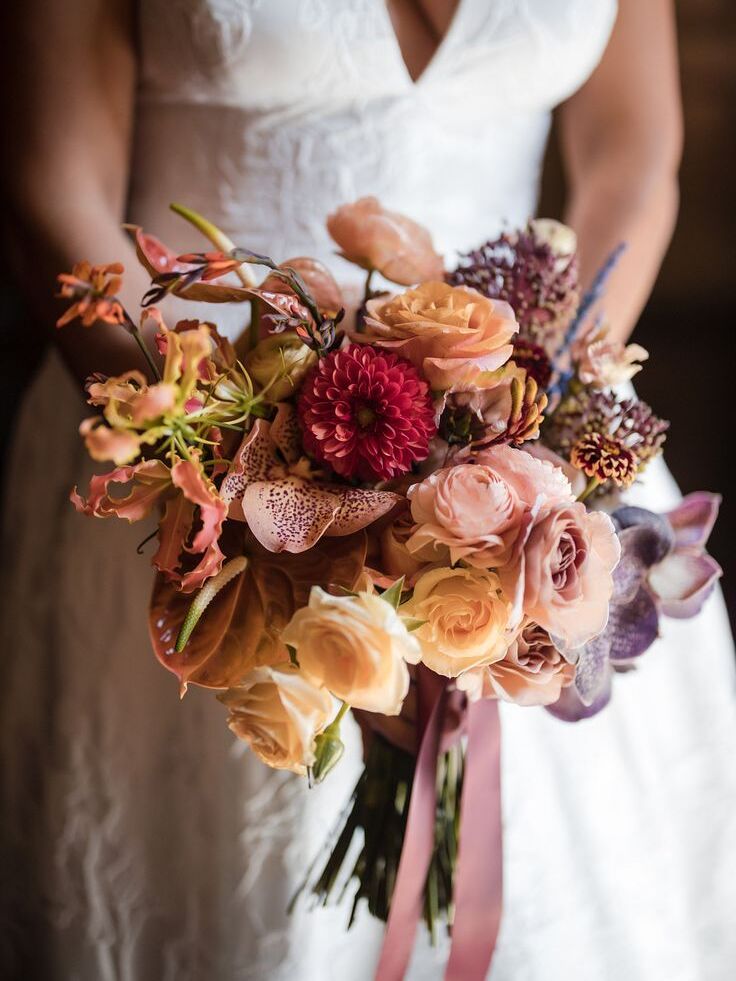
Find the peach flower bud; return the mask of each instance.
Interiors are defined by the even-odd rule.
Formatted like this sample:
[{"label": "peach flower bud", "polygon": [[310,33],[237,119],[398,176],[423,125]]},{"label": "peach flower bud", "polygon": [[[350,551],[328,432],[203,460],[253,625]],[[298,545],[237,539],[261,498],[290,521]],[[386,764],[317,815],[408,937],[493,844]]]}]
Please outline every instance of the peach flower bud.
[{"label": "peach flower bud", "polygon": [[504,365],[513,354],[511,339],[519,328],[510,306],[502,301],[488,299],[473,289],[451,286],[443,282],[424,282],[419,286],[388,300],[381,296],[368,301],[362,332],[351,335],[354,341],[386,348],[408,359],[420,370],[434,389],[456,390],[468,388]]},{"label": "peach flower bud", "polygon": [[424,572],[416,581],[411,599],[402,605],[402,613],[425,622],[414,633],[421,643],[423,663],[438,674],[453,678],[465,671],[498,660],[505,655],[509,640],[506,633],[510,612],[510,604],[501,596],[499,579],[495,574],[475,569],[441,567]]},{"label": "peach flower bud", "polygon": [[583,503],[576,502],[541,511],[524,547],[519,582],[523,592],[522,606],[525,614],[543,627],[568,650],[579,648],[598,635],[606,626],[613,587],[613,571],[620,557],[620,544],[611,520],[604,512],[587,511]]},{"label": "peach flower bud", "polygon": [[[344,299],[341,290],[329,269],[319,260],[309,257],[296,257],[279,264],[281,269],[291,268],[300,276],[320,311],[327,312],[334,314],[344,305]],[[282,279],[271,272],[260,286],[261,290],[283,293],[293,293],[291,287]]]},{"label": "peach flower bud", "polygon": [[282,641],[296,650],[301,672],[313,684],[323,686],[352,707],[388,715],[398,715],[409,688],[409,675],[407,663],[417,663],[421,654],[418,642],[408,631],[393,606],[376,594],[364,591],[356,596],[333,596],[316,586],[310,592],[309,605],[296,612],[282,634]]},{"label": "peach flower bud", "polygon": [[288,398],[293,395],[307,372],[317,360],[316,354],[302,342],[295,332],[289,331],[264,337],[247,356],[245,364],[249,375],[263,388],[269,386],[267,392],[269,400],[277,402]]},{"label": "peach flower bud", "polygon": [[217,696],[229,710],[228,725],[238,738],[248,743],[253,752],[266,764],[275,768],[289,770],[303,775],[315,759],[314,747],[316,736],[329,725],[335,714],[335,703],[327,691],[312,684],[294,667],[284,666],[283,668],[261,667],[250,672],[242,685],[229,689]]},{"label": "peach flower bud", "polygon": [[424,280],[441,279],[444,274],[443,259],[435,252],[430,234],[427,230],[407,217],[384,209],[375,197],[364,197],[353,203],[344,205],[327,218],[327,229],[340,248],[344,258],[366,269],[375,269],[388,279],[401,285],[410,285]]},{"label": "peach flower bud", "polygon": [[637,344],[624,345],[621,341],[609,338],[609,330],[606,326],[599,328],[595,327],[587,332],[574,344],[572,353],[573,359],[577,364],[577,373],[581,382],[596,389],[602,389],[615,386],[631,379],[643,367],[639,362],[647,360],[649,356],[647,350]]},{"label": "peach flower bud", "polygon": [[550,705],[559,699],[562,689],[573,682],[575,675],[575,666],[567,660],[554,644],[547,631],[532,621],[525,621],[503,658],[487,666],[467,672],[458,679],[458,688],[466,691],[471,698],[483,697],[498,698],[525,706]]}]

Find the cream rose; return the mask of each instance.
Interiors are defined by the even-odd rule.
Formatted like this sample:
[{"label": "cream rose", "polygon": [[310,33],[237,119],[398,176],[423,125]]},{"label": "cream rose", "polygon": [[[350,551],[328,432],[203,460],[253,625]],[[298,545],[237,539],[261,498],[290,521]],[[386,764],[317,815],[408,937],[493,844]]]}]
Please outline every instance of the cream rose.
[{"label": "cream rose", "polygon": [[503,301],[490,300],[471,288],[451,286],[443,282],[426,282],[391,299],[377,298],[368,302],[363,332],[351,335],[355,342],[368,343],[390,349],[408,359],[420,369],[433,388],[458,390],[475,384],[480,377],[497,370],[508,361],[514,351],[510,342],[518,326],[511,307]]},{"label": "cream rose", "polygon": [[510,604],[501,596],[499,579],[495,574],[471,568],[443,568],[431,569],[420,576],[415,585],[411,599],[400,608],[404,614],[426,622],[414,632],[421,644],[423,662],[432,670],[447,677],[456,677],[466,670],[496,661],[504,656],[509,642],[506,632],[509,620]]},{"label": "cream rose", "polygon": [[497,697],[523,706],[550,705],[559,699],[562,689],[573,682],[575,675],[575,666],[567,660],[554,644],[547,631],[531,621],[525,621],[503,657],[491,664],[464,674],[458,680],[458,687],[468,692],[471,697]]},{"label": "cream rose", "polygon": [[421,653],[418,642],[408,631],[393,606],[378,595],[364,591],[355,596],[333,596],[316,586],[310,592],[309,604],[296,612],[282,634],[282,641],[296,650],[301,672],[310,682],[324,687],[352,707],[393,716],[399,713],[409,688],[409,674],[406,663],[418,663]]},{"label": "cream rose", "polygon": [[295,668],[286,666],[282,668],[261,667],[250,672],[242,685],[227,690],[217,696],[229,710],[228,725],[238,738],[248,743],[253,752],[267,765],[301,774],[314,763],[314,744],[316,736],[332,722],[336,709],[335,702],[327,691],[312,684]]}]

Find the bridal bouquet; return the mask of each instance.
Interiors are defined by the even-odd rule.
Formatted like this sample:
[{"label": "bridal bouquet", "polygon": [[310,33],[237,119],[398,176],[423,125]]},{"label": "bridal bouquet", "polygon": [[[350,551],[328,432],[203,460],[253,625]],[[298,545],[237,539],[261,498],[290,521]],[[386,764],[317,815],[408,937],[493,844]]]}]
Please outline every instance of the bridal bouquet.
[{"label": "bridal bouquet", "polygon": [[[306,877],[306,889],[324,902],[356,881],[353,910],[363,898],[374,915],[390,920],[381,976],[400,977],[406,965],[417,919],[452,925],[454,977],[491,958],[500,907],[501,871],[497,701],[501,699],[575,721],[599,712],[608,702],[616,673],[629,671],[657,636],[660,616],[693,617],[721,571],[703,549],[720,503],[711,493],[690,494],[674,511],[660,515],[622,502],[621,495],[661,451],[667,425],[625,387],[648,353],[613,339],[599,319],[589,323],[615,254],[584,297],[579,294],[575,234],[557,221],[539,220],[478,247],[447,272],[426,230],[367,197],[337,210],[326,222],[342,256],[366,271],[363,296],[347,297],[323,263],[303,257],[280,262],[240,247],[200,216],[175,205],[212,243],[212,250],[178,256],[140,228],[132,228],[139,258],[152,277],[138,320],[118,300],[122,267],[81,264],[59,281],[70,306],[59,322],[116,323],[137,342],[146,361],[117,377],[93,376],[86,385],[96,413],[80,427],[91,457],[114,465],[71,500],[83,514],[137,521],[156,513],[158,522],[149,628],[157,658],[177,678],[183,695],[191,683],[218,691],[230,727],[265,763],[321,781],[341,759],[340,720],[353,709],[364,731],[367,762],[342,823]],[[156,306],[170,294],[191,301],[249,305],[249,325],[232,345],[211,321],[183,320],[169,327]]]}]

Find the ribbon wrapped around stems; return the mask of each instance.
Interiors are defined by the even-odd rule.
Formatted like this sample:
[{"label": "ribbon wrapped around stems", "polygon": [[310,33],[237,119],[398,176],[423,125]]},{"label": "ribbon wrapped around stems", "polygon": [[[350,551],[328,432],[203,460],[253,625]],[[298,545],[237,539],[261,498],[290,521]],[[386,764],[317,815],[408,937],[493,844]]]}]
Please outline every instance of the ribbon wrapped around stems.
[{"label": "ribbon wrapped around stems", "polygon": [[[444,981],[481,981],[486,977],[498,935],[502,904],[502,834],[500,769],[500,725],[497,701],[482,699],[471,704],[467,711],[467,739],[465,773],[461,804],[459,847],[455,881],[455,909],[451,949]],[[444,732],[449,693],[447,680],[423,668],[418,673],[418,751],[405,835],[376,981],[401,981],[407,971],[422,910],[424,887],[434,844],[437,763]],[[453,737],[459,740],[463,727],[454,727]]]}]

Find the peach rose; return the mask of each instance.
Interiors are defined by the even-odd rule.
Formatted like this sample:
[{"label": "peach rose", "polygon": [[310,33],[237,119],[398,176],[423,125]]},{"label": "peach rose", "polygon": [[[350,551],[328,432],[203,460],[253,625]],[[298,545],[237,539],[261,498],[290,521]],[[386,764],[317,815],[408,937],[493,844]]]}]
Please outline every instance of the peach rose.
[{"label": "peach rose", "polygon": [[408,631],[393,606],[378,595],[364,591],[355,596],[332,596],[315,585],[310,592],[309,605],[296,612],[282,634],[282,641],[296,650],[301,672],[311,683],[324,687],[352,707],[388,715],[398,715],[409,688],[409,675],[407,663],[417,663],[421,654],[418,642]]},{"label": "peach rose", "polygon": [[327,229],[346,259],[367,269],[375,269],[388,279],[401,285],[410,285],[424,280],[441,278],[444,273],[443,259],[434,250],[431,236],[427,230],[403,215],[385,210],[375,197],[364,197],[353,203],[342,206],[327,218]]},{"label": "peach rose", "polygon": [[407,544],[408,551],[426,560],[440,560],[448,555],[453,565],[462,559],[470,565],[483,568],[504,566],[512,560],[515,544],[523,529],[531,520],[532,510],[551,503],[571,502],[573,498],[569,482],[562,471],[545,461],[537,460],[524,451],[500,445],[479,453],[473,462],[442,469],[408,489],[408,497],[416,527]]},{"label": "peach rose", "polygon": [[539,515],[529,533],[521,555],[516,589],[524,594],[521,604],[525,614],[544,628],[566,649],[574,649],[584,645],[603,630],[607,623],[609,603],[613,588],[613,571],[620,557],[620,544],[611,520],[604,512],[588,511],[582,503],[574,502],[544,509]]},{"label": "peach rose", "polygon": [[471,288],[451,286],[443,282],[429,281],[388,300],[378,297],[368,301],[363,331],[352,335],[354,341],[372,344],[393,350],[408,359],[420,369],[433,388],[461,390],[476,385],[481,378],[498,369],[508,361],[514,351],[509,341],[519,328],[511,307],[501,300],[490,300]]},{"label": "peach rose", "polygon": [[511,605],[501,596],[499,579],[495,574],[475,569],[442,567],[429,570],[418,577],[411,599],[401,606],[402,613],[426,622],[413,632],[421,643],[423,663],[438,674],[454,678],[466,670],[496,661],[504,656],[508,643],[507,629]]},{"label": "peach rose", "polygon": [[599,328],[595,327],[583,335],[573,346],[572,356],[577,365],[577,370],[580,381],[597,389],[601,389],[615,386],[631,379],[642,368],[639,362],[649,359],[648,351],[638,344],[625,345],[621,342],[609,337],[608,327]]},{"label": "peach rose", "polygon": [[251,671],[246,677],[244,684],[219,694],[218,698],[229,710],[228,725],[238,738],[246,742],[257,756],[269,766],[302,774],[315,762],[314,745],[316,736],[328,726],[335,714],[335,702],[327,691],[310,683],[296,668],[286,666],[282,668],[261,667]]},{"label": "peach rose", "polygon": [[466,673],[458,679],[458,687],[473,697],[497,697],[523,706],[550,705],[560,697],[562,688],[569,686],[575,678],[575,666],[566,660],[554,644],[547,631],[534,622],[526,620],[501,659],[481,668]]}]

